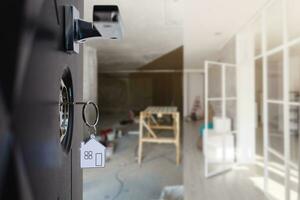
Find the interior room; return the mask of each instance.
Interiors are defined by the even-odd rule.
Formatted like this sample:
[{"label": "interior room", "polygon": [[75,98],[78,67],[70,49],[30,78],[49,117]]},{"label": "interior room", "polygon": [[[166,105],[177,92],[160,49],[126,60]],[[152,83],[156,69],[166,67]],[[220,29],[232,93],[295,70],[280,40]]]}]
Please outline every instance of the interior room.
[{"label": "interior room", "polygon": [[[299,89],[297,59],[298,51],[296,38],[290,45],[287,35],[297,31],[287,27],[294,27],[289,17],[296,18],[293,13],[296,9],[289,6],[296,3],[292,0],[249,1],[246,6],[236,0],[226,4],[217,1],[200,3],[193,1],[167,0],[135,3],[140,8],[147,8],[148,13],[144,13],[142,9],[131,10],[131,4],[120,1],[115,3],[122,9],[122,16],[124,36],[121,40],[88,40],[84,48],[89,52],[85,56],[86,64],[84,76],[86,87],[90,91],[86,98],[96,100],[101,111],[100,122],[97,128],[100,139],[104,135],[109,156],[105,169],[83,169],[83,199],[101,198],[106,199],[164,199],[163,194],[167,188],[177,188],[182,198],[192,199],[196,196],[200,199],[267,199],[297,199],[298,177],[298,153],[299,111],[298,107]],[[178,146],[158,143],[143,144],[143,129],[151,137],[153,125],[151,121],[168,121],[168,116],[161,118],[160,114],[154,114],[151,120],[143,122],[145,113],[151,106],[163,108],[176,107],[180,117],[180,164],[177,163],[178,154]],[[91,19],[94,4],[103,5],[107,2],[94,1],[85,3],[85,19]],[[217,194],[210,190],[219,185],[227,185]],[[142,177],[143,183],[138,179],[134,181],[134,176]],[[286,136],[287,126],[290,130],[290,135]],[[235,8],[239,8],[236,14],[231,13]],[[150,174],[153,178],[149,181],[145,181]],[[164,132],[153,130],[158,135]],[[289,96],[285,96],[287,87]],[[159,168],[154,162],[160,162]],[[195,18],[200,20],[195,25]],[[89,87],[96,82],[97,86]],[[212,13],[218,14],[212,18]],[[293,180],[289,181],[291,173]]]},{"label": "interior room", "polygon": [[31,200],[247,200],[299,200],[300,108],[300,0],[294,0],[135,0],[63,0],[46,1],[25,0],[19,1],[12,0],[2,2],[9,14],[1,14],[5,30],[1,31],[1,43],[6,49],[2,59],[2,69],[0,79],[0,199]]}]

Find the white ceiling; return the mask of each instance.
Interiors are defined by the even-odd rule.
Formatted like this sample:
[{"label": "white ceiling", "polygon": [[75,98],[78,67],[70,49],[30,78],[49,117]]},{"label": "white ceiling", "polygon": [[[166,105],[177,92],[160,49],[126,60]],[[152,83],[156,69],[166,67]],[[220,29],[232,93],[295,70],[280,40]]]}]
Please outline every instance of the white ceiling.
[{"label": "white ceiling", "polygon": [[184,29],[185,68],[197,68],[203,65],[203,61],[207,59],[215,59],[216,55],[235,34],[239,31],[256,15],[257,11],[263,7],[268,0],[185,0]]},{"label": "white ceiling", "polygon": [[98,50],[99,65],[102,70],[122,69],[123,70],[137,68],[167,53],[184,44],[185,57],[185,65],[192,68],[204,60],[211,57],[225,45],[227,41],[245,25],[268,0],[90,0],[85,2],[85,19],[92,20],[92,5],[118,4],[124,25],[124,39],[120,41],[118,40],[93,40],[89,41],[89,45],[95,46]]}]

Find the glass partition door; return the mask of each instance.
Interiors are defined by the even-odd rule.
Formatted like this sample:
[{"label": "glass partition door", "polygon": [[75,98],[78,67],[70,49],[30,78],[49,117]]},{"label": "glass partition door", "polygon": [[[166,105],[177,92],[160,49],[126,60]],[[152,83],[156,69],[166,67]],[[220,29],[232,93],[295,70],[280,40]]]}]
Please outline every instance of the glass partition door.
[{"label": "glass partition door", "polygon": [[[235,160],[235,140],[237,113],[236,80],[236,66],[232,64],[210,61],[206,61],[205,64],[205,122],[206,128],[204,132],[204,141],[205,175],[208,178],[229,170],[231,169]],[[214,130],[209,124],[213,123],[214,116],[220,119],[230,119],[230,126],[229,130],[219,132]]]},{"label": "glass partition door", "polygon": [[270,199],[281,200],[299,200],[299,151],[300,115],[300,28],[299,24],[300,20],[300,0],[273,0],[262,10],[256,21],[253,25],[254,49],[255,54],[254,63],[262,62],[263,72],[263,105],[264,161],[264,189],[265,193]]}]

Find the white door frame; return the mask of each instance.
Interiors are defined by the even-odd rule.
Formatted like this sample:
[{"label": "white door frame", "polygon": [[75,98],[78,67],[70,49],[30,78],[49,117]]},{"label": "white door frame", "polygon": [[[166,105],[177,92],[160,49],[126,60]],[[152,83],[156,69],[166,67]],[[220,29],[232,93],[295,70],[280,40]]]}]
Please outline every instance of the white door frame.
[{"label": "white door frame", "polygon": [[[205,122],[204,122],[206,127],[208,123],[208,120],[209,102],[221,101],[222,103],[221,102],[222,117],[225,118],[226,116],[226,107],[227,101],[235,101],[236,103],[236,108],[237,106],[237,91],[236,82],[235,83],[235,91],[236,89],[235,96],[233,96],[227,97],[226,92],[226,69],[229,68],[234,68],[235,70],[235,76],[237,75],[236,65],[234,64],[220,62],[210,61],[205,61]],[[204,169],[205,177],[208,178],[222,173],[232,169],[234,162],[229,164],[232,164],[228,167],[224,167],[218,170],[211,172],[210,173],[208,168],[209,164],[227,164],[225,160],[226,156],[225,145],[225,138],[223,135],[222,142],[222,153],[222,158],[223,158],[221,163],[211,162],[209,160],[206,154],[207,150],[207,129],[205,129],[204,132],[203,142],[204,156]],[[209,97],[208,91],[209,87],[209,69],[210,65],[214,65],[211,67],[221,67],[221,97]],[[231,134],[237,133],[237,131],[232,129]],[[235,77],[235,82],[236,80],[237,82],[237,77]],[[235,119],[237,120],[237,112]],[[236,110],[237,111],[237,107]]]},{"label": "white door frame", "polygon": [[[288,9],[287,5],[288,1],[286,0],[271,0],[258,14],[254,20],[258,20],[261,19],[261,50],[262,48],[261,54],[254,56],[253,60],[254,62],[259,59],[262,59],[263,71],[263,113],[264,151],[264,191],[266,196],[272,199],[271,194],[273,191],[270,190],[269,175],[269,166],[270,168],[269,154],[281,160],[284,164],[284,200],[291,200],[290,191],[290,171],[291,167],[290,150],[290,124],[289,120],[290,110],[289,112],[290,106],[300,106],[300,102],[291,102],[289,98],[289,66],[290,68],[289,48],[295,45],[300,44],[300,35],[297,39],[289,40],[288,35],[287,19]],[[283,56],[282,71],[283,84],[282,82],[283,94],[283,100],[271,99],[268,96],[268,58],[273,55],[280,52]],[[284,151],[283,155],[270,147],[268,121],[269,123],[269,105],[279,105],[283,107],[283,139]],[[273,4],[278,2],[281,3],[282,15],[282,40],[282,44],[272,49],[267,49],[267,43],[268,39],[267,30],[267,22],[268,18],[273,16],[267,16],[267,11]],[[300,199],[299,192],[299,185],[300,181],[298,176],[298,200]],[[249,24],[252,25],[253,21]],[[298,172],[299,175],[299,169]]]}]

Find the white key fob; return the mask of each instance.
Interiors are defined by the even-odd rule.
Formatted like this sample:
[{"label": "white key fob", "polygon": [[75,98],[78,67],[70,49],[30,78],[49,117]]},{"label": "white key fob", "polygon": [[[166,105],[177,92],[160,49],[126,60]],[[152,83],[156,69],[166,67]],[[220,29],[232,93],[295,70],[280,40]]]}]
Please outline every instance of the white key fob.
[{"label": "white key fob", "polygon": [[80,152],[81,162],[81,168],[93,168],[104,167],[105,165],[106,156],[105,155],[106,148],[104,145],[97,141],[94,134],[92,134],[90,138],[87,142],[81,142]]}]

